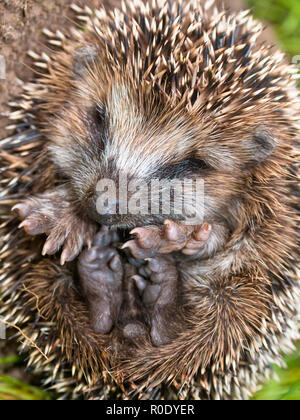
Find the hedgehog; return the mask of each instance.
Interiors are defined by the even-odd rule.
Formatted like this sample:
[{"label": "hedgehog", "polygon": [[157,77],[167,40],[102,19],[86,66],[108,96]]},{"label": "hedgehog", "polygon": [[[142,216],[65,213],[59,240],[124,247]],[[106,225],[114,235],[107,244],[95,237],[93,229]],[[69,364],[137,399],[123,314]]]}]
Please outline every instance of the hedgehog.
[{"label": "hedgehog", "polygon": [[[1,321],[16,329],[21,351],[28,353],[28,365],[44,377],[44,387],[53,388],[63,398],[118,399],[248,399],[262,382],[272,374],[272,363],[283,365],[281,354],[294,350],[294,341],[299,339],[299,176],[297,72],[280,52],[270,53],[272,47],[258,42],[263,29],[248,11],[232,13],[207,1],[154,0],[145,3],[140,0],[126,0],[120,9],[113,10],[72,7],[79,17],[81,26],[72,29],[69,34],[45,32],[53,49],[52,54],[29,52],[40,74],[35,81],[24,86],[23,98],[11,104],[15,109],[10,116],[14,134],[1,141]],[[122,207],[134,198],[134,189],[130,189],[128,198],[117,196],[101,213],[98,206],[106,192],[99,187],[100,180],[109,179],[119,192],[125,178],[134,184],[140,181],[139,198],[155,179],[158,212],[122,212]],[[184,197],[185,206],[196,216],[190,220],[190,213],[162,212],[164,183],[184,180],[203,180],[202,201],[195,203],[191,183]]]}]

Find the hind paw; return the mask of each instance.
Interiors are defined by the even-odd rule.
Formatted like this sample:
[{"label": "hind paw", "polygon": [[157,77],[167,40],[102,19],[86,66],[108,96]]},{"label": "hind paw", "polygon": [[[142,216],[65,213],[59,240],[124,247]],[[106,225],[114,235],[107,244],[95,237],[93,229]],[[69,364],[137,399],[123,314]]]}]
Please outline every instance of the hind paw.
[{"label": "hind paw", "polygon": [[155,346],[160,346],[171,343],[174,333],[172,326],[177,317],[177,310],[178,274],[174,259],[170,256],[161,256],[148,260],[148,269],[150,273],[149,281],[143,284],[141,276],[136,277],[136,283],[139,290],[142,290],[142,299],[148,314],[151,329],[150,333],[152,342]]},{"label": "hind paw", "polygon": [[135,278],[137,274],[136,268],[129,264],[125,264],[125,274],[123,290],[123,302],[121,311],[119,321],[122,331],[124,337],[128,339],[135,340],[139,338],[144,337],[148,335],[146,312],[143,306],[142,300],[139,293],[139,290],[136,284]]},{"label": "hind paw", "polygon": [[96,333],[104,334],[108,334],[116,324],[119,315],[123,297],[122,283],[124,272],[121,260],[117,250],[111,246],[114,241],[115,234],[109,232],[103,228],[96,236],[92,248],[84,250],[79,258],[78,269],[81,285],[89,305],[92,327]]},{"label": "hind paw", "polygon": [[136,238],[124,244],[122,248],[129,248],[133,256],[136,258],[142,259],[151,258],[161,254],[162,255],[169,254],[175,251],[180,251],[187,255],[193,255],[197,254],[208,240],[211,232],[211,225],[207,224],[196,226],[187,226],[170,220],[166,220],[163,226],[149,226],[140,228],[136,228],[130,233],[135,235]]}]

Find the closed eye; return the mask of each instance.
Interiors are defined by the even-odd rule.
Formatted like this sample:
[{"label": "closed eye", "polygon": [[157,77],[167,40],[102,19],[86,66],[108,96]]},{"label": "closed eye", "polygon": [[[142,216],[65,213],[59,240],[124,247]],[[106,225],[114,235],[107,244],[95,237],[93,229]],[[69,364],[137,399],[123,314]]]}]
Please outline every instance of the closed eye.
[{"label": "closed eye", "polygon": [[95,154],[99,154],[99,158],[104,149],[107,137],[107,117],[104,109],[100,105],[96,105],[89,109],[86,115],[85,120],[88,134],[88,138],[90,147],[90,152],[93,150]]},{"label": "closed eye", "polygon": [[161,179],[168,179],[183,178],[193,174],[200,174],[213,168],[209,165],[203,160],[192,157],[184,160],[180,162],[163,167],[156,172],[154,176]]},{"label": "closed eye", "polygon": [[101,105],[97,104],[95,110],[94,116],[94,120],[98,130],[104,129],[105,128],[105,124],[106,118],[105,111],[102,107]]}]

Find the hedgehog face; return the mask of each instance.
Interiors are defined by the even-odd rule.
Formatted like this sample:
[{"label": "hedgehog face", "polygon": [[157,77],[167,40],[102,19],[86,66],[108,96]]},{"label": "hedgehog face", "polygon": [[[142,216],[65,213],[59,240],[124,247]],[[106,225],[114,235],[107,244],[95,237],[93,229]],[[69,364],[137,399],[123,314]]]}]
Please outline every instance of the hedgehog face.
[{"label": "hedgehog face", "polygon": [[[183,16],[186,24],[167,26],[160,36],[154,36],[151,28],[160,28],[164,22],[153,13],[150,29],[143,28],[144,36],[136,29],[136,22],[143,26],[138,15],[128,22],[122,14],[115,16],[116,34],[111,31],[112,22],[103,22],[103,28],[89,45],[78,48],[67,64],[68,70],[64,104],[52,125],[50,150],[55,162],[71,184],[76,196],[76,200],[90,217],[100,223],[125,227],[162,223],[170,215],[160,214],[124,214],[117,209],[125,204],[118,193],[104,214],[98,214],[97,203],[102,193],[97,187],[103,179],[113,181],[117,193],[120,186],[117,182],[124,177],[131,182],[139,180],[148,188],[152,180],[200,179],[204,181],[204,220],[214,224],[226,225],[231,231],[238,225],[242,208],[247,200],[244,187],[250,182],[256,168],[269,161],[276,148],[280,131],[280,123],[285,117],[279,109],[284,90],[274,88],[274,81],[280,76],[282,56],[267,57],[254,45],[261,29],[253,26],[251,38],[242,13],[236,17],[237,32],[224,15],[213,16],[211,22],[202,19],[199,14],[190,12]],[[194,208],[191,194],[185,200],[186,208]],[[177,14],[177,10],[170,8],[168,18]],[[234,39],[238,48],[229,48]],[[272,68],[272,76],[265,77]],[[125,200],[131,199],[131,190]],[[226,35],[221,27],[227,27]],[[252,50],[252,61],[248,58]],[[203,217],[203,207],[199,211]],[[152,47],[148,48],[151,39]]]},{"label": "hedgehog face", "polygon": [[[171,204],[172,215],[161,212],[156,214],[151,213],[151,202],[159,187],[153,187],[153,181],[170,182],[189,180],[194,181],[203,181],[204,209],[201,203],[196,210],[199,218],[213,224],[220,224],[233,230],[238,222],[236,214],[246,199],[244,195],[244,187],[254,167],[263,163],[272,154],[275,143],[267,127],[261,123],[261,116],[249,126],[228,129],[222,125],[218,126],[213,118],[197,118],[182,107],[172,107],[168,100],[143,85],[140,90],[136,91],[127,77],[116,76],[105,82],[100,69],[97,67],[78,82],[79,88],[63,111],[62,116],[56,124],[59,130],[59,134],[50,148],[56,163],[70,180],[77,199],[88,216],[100,224],[128,228],[153,224],[162,224],[166,219],[183,220],[188,221],[184,214],[175,214]],[[130,212],[127,203],[135,201],[139,189],[147,189],[148,195],[142,195],[147,208],[146,212]],[[195,209],[194,196],[191,191],[185,190],[184,207]],[[97,209],[97,203],[108,196],[107,211],[100,213]],[[113,196],[106,195],[108,187],[113,192]],[[160,209],[164,197],[160,194]]]}]

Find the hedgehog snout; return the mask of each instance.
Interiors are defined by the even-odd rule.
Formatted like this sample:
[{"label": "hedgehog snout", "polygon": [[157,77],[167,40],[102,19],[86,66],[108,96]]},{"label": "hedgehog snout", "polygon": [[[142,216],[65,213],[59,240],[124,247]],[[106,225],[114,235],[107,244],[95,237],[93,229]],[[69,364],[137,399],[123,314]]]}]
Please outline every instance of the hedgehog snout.
[{"label": "hedgehog snout", "polygon": [[104,225],[110,226],[116,224],[116,216],[120,215],[119,209],[121,208],[122,204],[118,198],[113,197],[107,193],[102,193],[96,192],[93,198],[89,201],[88,206],[88,212],[90,217],[99,224]]}]

